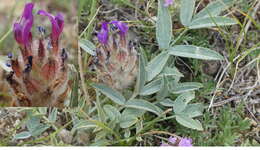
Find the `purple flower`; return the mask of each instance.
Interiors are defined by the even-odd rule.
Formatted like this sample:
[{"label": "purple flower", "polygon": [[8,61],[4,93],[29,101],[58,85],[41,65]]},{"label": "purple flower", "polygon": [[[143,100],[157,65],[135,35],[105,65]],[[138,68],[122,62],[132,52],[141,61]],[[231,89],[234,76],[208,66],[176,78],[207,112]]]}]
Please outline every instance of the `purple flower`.
[{"label": "purple flower", "polygon": [[160,146],[171,146],[169,144],[162,142]]},{"label": "purple flower", "polygon": [[177,138],[171,136],[170,138],[169,136],[168,142],[172,143],[170,144],[175,144],[175,143],[177,139]]},{"label": "purple flower", "polygon": [[188,138],[182,138],[179,143],[178,146],[188,146],[186,147],[191,146],[192,146],[192,139]]},{"label": "purple flower", "polygon": [[112,24],[116,26],[120,31],[120,34],[121,36],[125,36],[128,31],[128,27],[127,24],[119,21],[111,21],[110,24]]},{"label": "purple flower", "polygon": [[[112,21],[110,22],[102,22],[101,29],[101,30],[97,35],[99,42],[103,44],[107,44],[108,43],[109,33],[110,29],[109,31],[109,25],[113,25],[112,27],[116,27],[119,31],[120,36],[123,43],[125,41],[125,37],[128,31],[128,27],[127,24],[119,21]],[[114,28],[112,28],[113,31]]]},{"label": "purple flower", "polygon": [[98,34],[97,36],[100,43],[105,44],[107,44],[108,40],[109,31],[108,26],[109,23],[107,22],[102,22],[101,29],[101,30]]},{"label": "purple flower", "polygon": [[51,14],[43,10],[39,10],[37,14],[39,15],[46,16],[48,17],[52,25],[52,32],[51,37],[52,35],[52,40],[56,41],[58,40],[61,33],[63,29],[64,25],[64,18],[62,14],[60,13],[59,13],[55,16],[54,16]]},{"label": "purple flower", "polygon": [[167,7],[173,4],[174,1],[172,0],[165,0],[164,5],[164,7]]},{"label": "purple flower", "polygon": [[21,19],[20,18],[19,22],[14,23],[13,29],[14,33],[15,40],[20,44],[26,46],[31,38],[31,33],[30,31],[32,27],[33,23],[33,16],[32,12],[34,5],[33,3],[27,3],[25,6]]}]

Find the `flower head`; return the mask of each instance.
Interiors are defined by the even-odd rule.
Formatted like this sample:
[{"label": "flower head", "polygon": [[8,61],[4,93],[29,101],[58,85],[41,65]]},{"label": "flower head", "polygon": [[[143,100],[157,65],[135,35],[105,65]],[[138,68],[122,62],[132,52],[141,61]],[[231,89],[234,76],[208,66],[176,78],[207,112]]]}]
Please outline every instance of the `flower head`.
[{"label": "flower head", "polygon": [[39,15],[46,16],[48,17],[52,25],[52,32],[51,37],[52,35],[52,40],[56,41],[58,40],[61,33],[63,29],[64,25],[64,18],[62,14],[60,13],[59,13],[55,16],[54,16],[51,14],[43,10],[39,10],[37,14]]},{"label": "flower head", "polygon": [[192,146],[192,139],[190,138],[181,138],[183,137],[176,138],[171,136],[170,138],[169,136],[167,143],[162,142],[160,146]]},{"label": "flower head", "polygon": [[33,3],[27,3],[25,6],[22,16],[19,21],[19,22],[14,23],[13,29],[14,33],[15,40],[20,44],[26,46],[28,45],[29,41],[31,38],[31,33],[30,31],[32,27],[33,23],[33,16],[32,12],[34,5]]},{"label": "flower head", "polygon": [[105,44],[107,44],[108,40],[109,33],[108,24],[110,23],[106,22],[102,22],[101,29],[101,30],[98,34],[97,36],[100,43]]},{"label": "flower head", "polygon": [[119,30],[119,32],[121,36],[125,36],[128,31],[128,27],[127,24],[119,21],[111,21],[110,24],[115,25]]},{"label": "flower head", "polygon": [[126,36],[128,31],[128,27],[125,23],[118,21],[112,21],[110,22],[102,22],[100,31],[97,35],[98,41],[102,44],[96,48],[96,54],[90,64],[90,68],[94,68],[92,70],[97,72],[97,77],[98,81],[118,90],[122,90],[132,85],[136,77],[138,69],[137,60],[138,60],[137,53],[133,45],[133,42],[129,40]]},{"label": "flower head", "polygon": [[164,3],[164,7],[167,7],[173,4],[174,1],[172,0],[165,0]]},{"label": "flower head", "polygon": [[168,140],[169,143],[174,144],[176,143],[177,138],[171,136]]},{"label": "flower head", "polygon": [[98,34],[97,36],[100,43],[105,44],[107,44],[109,35],[109,27],[107,26],[112,25],[113,28],[111,29],[114,29],[114,27],[118,29],[119,31],[119,33],[121,37],[125,37],[128,31],[128,27],[127,24],[119,21],[113,21],[109,22],[102,22],[101,29],[101,30]]},{"label": "flower head", "polygon": [[178,146],[192,146],[192,139],[188,138],[182,138],[179,143]]},{"label": "flower head", "polygon": [[169,144],[162,142],[160,146],[171,146]]},{"label": "flower head", "polygon": [[45,36],[45,27],[37,27],[40,36],[32,38],[31,29],[33,25],[33,15],[32,13],[34,5],[33,3],[26,4],[20,20],[14,24],[14,33],[15,39],[19,44],[21,53],[18,54],[18,57],[13,57],[11,53],[7,55],[9,56],[6,65],[11,70],[7,75],[6,79],[12,92],[13,101],[12,106],[38,106],[45,107],[52,106],[63,107],[63,103],[70,91],[70,81],[68,77],[69,72],[68,67],[66,62],[67,58],[66,50],[59,47],[59,38],[64,26],[64,17],[59,12],[56,17],[42,10],[37,13],[40,15],[47,16],[52,24],[52,31],[50,36]]}]

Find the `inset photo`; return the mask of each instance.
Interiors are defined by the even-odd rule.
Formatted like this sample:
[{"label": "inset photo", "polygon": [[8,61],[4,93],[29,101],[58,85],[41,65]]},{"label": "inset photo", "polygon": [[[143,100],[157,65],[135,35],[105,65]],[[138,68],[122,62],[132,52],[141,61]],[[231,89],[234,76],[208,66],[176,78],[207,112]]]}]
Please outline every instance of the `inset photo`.
[{"label": "inset photo", "polygon": [[77,5],[76,1],[70,0],[39,0],[35,1],[25,0],[0,0],[0,58],[0,107],[57,107],[62,108],[70,105],[69,97],[71,92],[71,87],[73,79],[73,74],[74,62],[76,57],[77,43]]}]

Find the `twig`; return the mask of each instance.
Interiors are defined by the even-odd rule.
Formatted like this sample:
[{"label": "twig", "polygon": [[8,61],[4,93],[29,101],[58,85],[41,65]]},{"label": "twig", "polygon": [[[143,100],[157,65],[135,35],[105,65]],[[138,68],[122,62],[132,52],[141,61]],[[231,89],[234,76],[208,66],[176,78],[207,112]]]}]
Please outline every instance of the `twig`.
[{"label": "twig", "polygon": [[[239,48],[241,44],[244,39],[245,35],[249,29],[250,25],[251,27],[252,21],[250,19],[249,20],[246,25],[244,31],[240,37],[241,37],[237,43],[236,50],[235,50],[236,52]],[[254,8],[252,15],[252,18],[255,19],[256,17],[257,10],[259,9],[260,5],[260,1],[258,1],[258,2]],[[238,62],[236,66],[236,70],[234,76],[234,77],[231,84],[229,89],[227,90],[230,91],[233,86],[235,78],[237,72],[237,68],[239,63]]]},{"label": "twig", "polygon": [[231,63],[229,63],[226,67],[226,69],[225,67],[221,75],[222,76],[220,76],[216,86],[216,90],[215,90],[210,102],[210,104],[208,108],[208,111],[211,107],[212,108],[214,101],[214,99],[220,86],[220,82],[221,82],[223,77],[225,73],[228,69],[230,67]]},{"label": "twig", "polygon": [[[211,99],[210,106],[209,104],[208,110],[213,106],[214,100],[214,99],[221,84],[221,82],[223,78],[224,75],[228,69],[231,65],[231,62],[230,64],[227,60],[228,64],[223,70],[222,74],[221,74],[217,83],[216,90],[215,90],[213,95]],[[236,58],[235,57],[233,61],[236,61],[239,57],[240,59],[240,55],[239,54]]]},{"label": "twig", "polygon": [[179,138],[180,140],[181,138],[181,137],[175,134],[164,131],[150,131],[148,132],[147,132],[143,134],[139,135],[142,136],[147,135],[160,134],[164,134],[168,135]]},{"label": "twig", "polygon": [[[239,40],[236,47],[236,50],[238,50],[241,44],[244,39],[245,35],[248,31],[252,23],[252,22],[249,18],[249,21],[247,23],[245,27],[244,32],[242,32],[241,38]],[[252,18],[255,19],[256,17],[257,10],[259,9],[260,5],[260,1],[258,1],[258,2],[255,6],[252,14]]]},{"label": "twig", "polygon": [[79,38],[79,39],[83,36],[87,29],[88,29],[95,19],[95,18],[99,11],[102,6],[100,6],[97,10],[93,17],[92,18],[87,26],[80,35]]},{"label": "twig", "polygon": [[228,99],[218,102],[213,104],[212,107],[216,107],[223,106],[223,105],[228,103],[232,101],[241,99],[241,96],[234,96],[236,97],[232,97]]},{"label": "twig", "polygon": [[[259,122],[259,120],[255,117],[253,113],[249,108],[246,102],[247,98],[250,96],[254,89],[256,88],[252,88],[246,95],[244,99],[243,100],[243,101],[245,104],[247,110],[250,114],[255,120],[257,122]],[[258,81],[256,81],[254,85],[254,87],[256,87],[258,85]]]},{"label": "twig", "polygon": [[6,34],[4,34],[0,40],[0,43],[2,43],[7,36],[12,32],[12,31],[11,27]]}]

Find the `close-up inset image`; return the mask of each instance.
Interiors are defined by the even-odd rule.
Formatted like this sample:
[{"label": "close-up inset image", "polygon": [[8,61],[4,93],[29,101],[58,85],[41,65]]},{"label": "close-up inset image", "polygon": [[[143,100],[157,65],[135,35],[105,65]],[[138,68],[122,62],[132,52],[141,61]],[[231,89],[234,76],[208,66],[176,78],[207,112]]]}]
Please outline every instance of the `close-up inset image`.
[{"label": "close-up inset image", "polygon": [[[1,92],[4,96],[1,98],[0,103],[2,106],[23,107],[64,107],[64,103],[68,100],[69,94],[71,90],[71,77],[69,66],[68,68],[69,59],[74,57],[70,55],[75,55],[75,50],[77,47],[77,41],[76,8],[71,10],[71,5],[57,1],[37,1],[33,2],[25,1],[17,1],[13,0],[4,2],[4,0],[1,0],[0,17],[1,23],[1,34],[5,34],[3,38],[2,36],[0,45],[1,49],[1,75],[2,79],[7,81],[1,81],[3,89]],[[70,19],[74,16],[74,20]],[[73,4],[70,0],[69,3]]]}]

